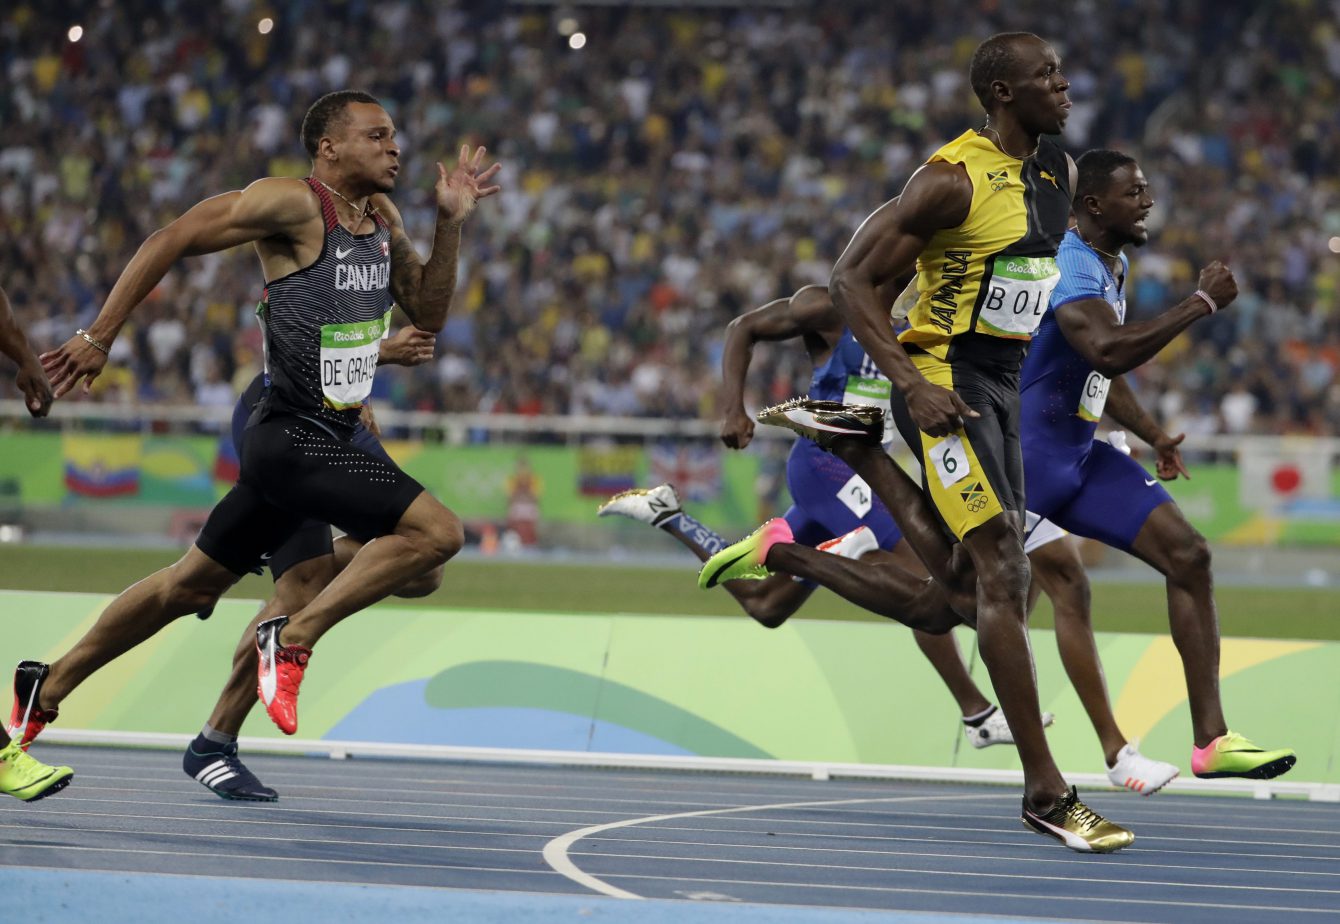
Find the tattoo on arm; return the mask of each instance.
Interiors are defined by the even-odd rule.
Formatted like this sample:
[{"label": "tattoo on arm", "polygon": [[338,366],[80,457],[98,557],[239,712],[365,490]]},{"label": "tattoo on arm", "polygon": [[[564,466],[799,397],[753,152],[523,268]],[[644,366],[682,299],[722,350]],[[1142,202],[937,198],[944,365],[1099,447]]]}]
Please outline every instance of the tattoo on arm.
[{"label": "tattoo on arm", "polygon": [[451,306],[457,283],[458,261],[462,224],[446,219],[439,214],[436,224],[432,253],[423,268],[422,277],[420,310],[430,324],[439,327],[444,323]]},{"label": "tattoo on arm", "polygon": [[457,267],[461,228],[460,224],[448,221],[439,216],[435,233],[432,254],[426,262],[421,260],[415,248],[402,227],[395,226],[391,243],[391,294],[417,328],[430,331],[441,330],[450,309],[457,282]]},{"label": "tattoo on arm", "polygon": [[397,234],[393,233],[390,245],[391,253],[391,277],[390,284],[393,297],[412,322],[417,318],[419,309],[419,297],[423,271],[418,254],[407,236],[402,231]]}]

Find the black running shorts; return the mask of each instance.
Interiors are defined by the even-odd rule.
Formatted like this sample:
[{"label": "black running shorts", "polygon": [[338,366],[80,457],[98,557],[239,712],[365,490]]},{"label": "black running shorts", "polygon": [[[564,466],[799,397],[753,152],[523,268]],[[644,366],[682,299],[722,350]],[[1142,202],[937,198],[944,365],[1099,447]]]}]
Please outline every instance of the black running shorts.
[{"label": "black running shorts", "polygon": [[1024,473],[1020,437],[1020,404],[1017,373],[989,372],[966,362],[947,363],[927,354],[912,354],[913,361],[931,383],[954,390],[981,417],[965,419],[963,428],[945,438],[930,437],[916,427],[899,392],[895,388],[891,403],[892,418],[905,442],[910,446],[923,466],[923,486],[947,529],[959,540],[1006,509],[1023,516],[1025,509]]},{"label": "black running shorts", "polygon": [[304,528],[304,520],[330,524],[363,541],[389,534],[424,488],[387,459],[379,458],[320,424],[294,416],[276,414],[248,427],[241,453],[241,476],[237,485],[214,507],[196,543],[202,552],[238,575],[247,573],[265,554],[277,551]]}]

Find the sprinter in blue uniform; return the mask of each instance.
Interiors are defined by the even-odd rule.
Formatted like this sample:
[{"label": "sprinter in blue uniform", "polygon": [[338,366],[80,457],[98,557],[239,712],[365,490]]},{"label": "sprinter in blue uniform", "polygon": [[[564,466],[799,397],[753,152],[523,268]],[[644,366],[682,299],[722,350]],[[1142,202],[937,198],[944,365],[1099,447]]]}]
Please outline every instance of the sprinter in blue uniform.
[{"label": "sprinter in blue uniform", "polygon": [[[1219,637],[1209,547],[1157,481],[1188,476],[1178,447],[1184,436],[1171,436],[1143,409],[1122,375],[1147,361],[1196,320],[1227,306],[1238,294],[1232,272],[1218,260],[1201,271],[1198,290],[1151,320],[1125,325],[1128,261],[1122,249],[1147,242],[1146,218],[1153,205],[1145,176],[1133,158],[1115,151],[1094,150],[1080,158],[1074,209],[1077,223],[1062,242],[1057,258],[1061,276],[1021,374],[1022,434],[1028,509],[1079,535],[1091,537],[1143,559],[1166,577],[1171,634],[1183,661],[1194,736],[1191,766],[1196,776],[1268,779],[1286,772],[1297,760],[1292,749],[1264,750],[1227,728],[1219,695]],[[1155,449],[1157,479],[1110,444],[1093,438],[1104,412]]]}]

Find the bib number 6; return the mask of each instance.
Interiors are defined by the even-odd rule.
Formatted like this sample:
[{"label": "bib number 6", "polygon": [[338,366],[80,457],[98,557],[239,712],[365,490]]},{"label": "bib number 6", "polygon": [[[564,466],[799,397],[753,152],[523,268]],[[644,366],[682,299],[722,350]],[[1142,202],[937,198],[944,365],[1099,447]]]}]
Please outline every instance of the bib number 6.
[{"label": "bib number 6", "polygon": [[955,434],[929,448],[929,453],[935,470],[943,487],[947,488],[970,474],[970,464],[966,449],[960,437]]}]

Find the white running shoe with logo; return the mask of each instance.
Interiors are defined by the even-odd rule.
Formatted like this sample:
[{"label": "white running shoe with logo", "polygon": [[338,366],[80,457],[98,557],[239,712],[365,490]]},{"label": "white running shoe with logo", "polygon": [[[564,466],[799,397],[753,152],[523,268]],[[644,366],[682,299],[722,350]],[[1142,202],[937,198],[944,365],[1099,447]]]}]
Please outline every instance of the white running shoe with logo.
[{"label": "white running shoe with logo", "polygon": [[1111,784],[1147,796],[1158,791],[1179,775],[1179,770],[1174,764],[1154,760],[1141,754],[1134,745],[1128,743],[1118,753],[1115,764],[1106,771]]},{"label": "white running shoe with logo", "polygon": [[[975,748],[980,749],[999,744],[1015,744],[1014,739],[1004,714],[1000,707],[994,707],[992,712],[979,724],[975,726],[964,724],[965,735]],[[1049,727],[1054,722],[1054,714],[1044,711],[1041,715],[1043,728]]]},{"label": "white running shoe with logo", "polygon": [[826,541],[817,546],[818,550],[838,555],[842,557],[854,560],[859,559],[867,553],[879,549],[879,543],[872,530],[868,526],[862,525],[843,535]]},{"label": "white running shoe with logo", "polygon": [[682,503],[673,485],[667,483],[648,489],[633,489],[616,494],[598,507],[597,515],[601,517],[612,516],[624,516],[657,527],[682,511]]}]

